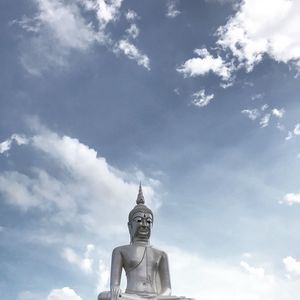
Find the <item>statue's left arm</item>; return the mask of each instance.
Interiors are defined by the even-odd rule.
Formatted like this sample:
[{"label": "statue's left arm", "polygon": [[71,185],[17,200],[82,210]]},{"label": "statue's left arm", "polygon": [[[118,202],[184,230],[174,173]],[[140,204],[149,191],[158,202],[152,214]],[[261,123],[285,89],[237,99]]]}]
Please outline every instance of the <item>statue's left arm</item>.
[{"label": "statue's left arm", "polygon": [[123,264],[122,259],[120,248],[115,248],[113,251],[112,256],[111,269],[110,288],[111,296],[111,300],[117,300],[119,297],[121,293],[120,284],[122,269]]},{"label": "statue's left arm", "polygon": [[162,252],[162,254],[159,265],[159,270],[161,285],[161,290],[160,295],[163,296],[167,296],[171,295],[171,285],[169,267],[167,254],[164,252]]}]

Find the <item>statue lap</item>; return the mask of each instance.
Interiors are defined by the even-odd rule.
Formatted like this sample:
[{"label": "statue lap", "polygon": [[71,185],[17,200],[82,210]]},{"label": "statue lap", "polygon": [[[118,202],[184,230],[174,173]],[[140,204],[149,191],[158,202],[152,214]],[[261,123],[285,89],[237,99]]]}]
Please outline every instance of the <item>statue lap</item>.
[{"label": "statue lap", "polygon": [[[151,295],[145,295],[141,296],[136,294],[132,294],[122,293],[124,294],[120,295],[120,300],[144,300],[148,299],[155,300],[195,300],[191,298],[172,296],[162,296],[156,295],[149,296]],[[98,296],[98,300],[111,300],[111,292],[109,291],[104,291],[106,292],[101,292]]]}]

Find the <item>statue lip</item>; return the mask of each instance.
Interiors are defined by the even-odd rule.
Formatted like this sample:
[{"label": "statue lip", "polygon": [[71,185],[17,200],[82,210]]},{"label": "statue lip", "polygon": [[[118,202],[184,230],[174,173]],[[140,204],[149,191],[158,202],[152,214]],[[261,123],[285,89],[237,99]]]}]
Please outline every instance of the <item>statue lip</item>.
[{"label": "statue lip", "polygon": [[145,228],[147,229],[141,228],[138,230],[140,233],[149,233],[149,229]]}]

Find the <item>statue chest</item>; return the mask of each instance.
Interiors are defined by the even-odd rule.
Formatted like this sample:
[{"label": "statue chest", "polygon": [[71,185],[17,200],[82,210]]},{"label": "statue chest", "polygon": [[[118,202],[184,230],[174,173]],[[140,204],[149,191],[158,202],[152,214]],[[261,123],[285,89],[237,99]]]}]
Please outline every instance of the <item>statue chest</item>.
[{"label": "statue chest", "polygon": [[147,273],[150,274],[157,271],[159,265],[160,257],[157,252],[153,248],[149,247],[142,247],[136,246],[138,247],[133,247],[122,253],[123,259],[123,266],[126,272],[127,273],[131,272],[143,274]]}]

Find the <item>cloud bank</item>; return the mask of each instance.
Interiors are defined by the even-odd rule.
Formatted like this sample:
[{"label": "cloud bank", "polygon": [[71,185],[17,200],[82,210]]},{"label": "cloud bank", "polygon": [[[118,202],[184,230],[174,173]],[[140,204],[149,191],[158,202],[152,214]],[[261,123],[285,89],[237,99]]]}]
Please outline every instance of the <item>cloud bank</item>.
[{"label": "cloud bank", "polygon": [[[142,173],[138,171],[134,174],[120,170],[108,164],[105,158],[98,155],[95,150],[82,143],[78,139],[67,136],[61,136],[47,129],[38,128],[38,134],[25,138],[29,141],[27,146],[35,155],[47,157],[47,161],[51,164],[52,172],[49,171],[49,166],[39,167],[32,166],[31,171],[25,174],[16,170],[3,172],[0,176],[0,191],[5,202],[26,212],[33,209],[38,209],[48,216],[50,221],[62,226],[70,223],[76,228],[84,229],[103,237],[113,234],[121,234],[126,231],[123,220],[132,207],[138,190],[138,182]],[[147,203],[155,210],[160,204],[154,187],[159,181],[145,179],[143,188]],[[110,217],[113,210],[114,218]]]}]

